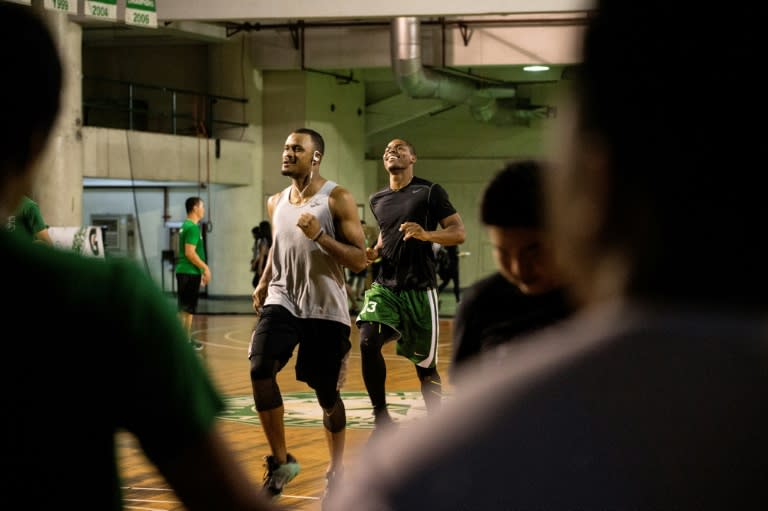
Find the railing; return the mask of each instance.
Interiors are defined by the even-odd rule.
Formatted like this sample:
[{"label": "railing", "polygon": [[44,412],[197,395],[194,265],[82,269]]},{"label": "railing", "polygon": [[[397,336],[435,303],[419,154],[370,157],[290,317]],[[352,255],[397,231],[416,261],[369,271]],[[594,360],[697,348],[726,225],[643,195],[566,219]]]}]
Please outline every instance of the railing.
[{"label": "railing", "polygon": [[244,122],[247,99],[242,98],[214,95],[192,91],[104,78],[83,77],[83,105],[84,125],[121,129],[194,136],[203,136],[209,138],[231,138],[222,135],[227,128],[246,128],[248,123]]}]

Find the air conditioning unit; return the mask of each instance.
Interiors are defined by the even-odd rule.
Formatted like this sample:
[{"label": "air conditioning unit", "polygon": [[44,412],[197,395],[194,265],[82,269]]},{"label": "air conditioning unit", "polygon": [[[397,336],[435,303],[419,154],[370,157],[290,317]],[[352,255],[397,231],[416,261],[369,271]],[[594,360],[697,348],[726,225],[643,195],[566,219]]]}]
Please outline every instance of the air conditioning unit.
[{"label": "air conditioning unit", "polygon": [[135,235],[135,227],[134,216],[131,214],[91,214],[91,225],[102,227],[105,252],[106,257],[134,257]]}]

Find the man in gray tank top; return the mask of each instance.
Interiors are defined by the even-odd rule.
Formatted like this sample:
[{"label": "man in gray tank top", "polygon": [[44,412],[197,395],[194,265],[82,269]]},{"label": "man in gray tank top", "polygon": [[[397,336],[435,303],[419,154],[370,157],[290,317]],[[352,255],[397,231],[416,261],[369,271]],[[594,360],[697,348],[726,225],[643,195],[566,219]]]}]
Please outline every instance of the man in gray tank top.
[{"label": "man in gray tank top", "polygon": [[346,421],[345,408],[340,396],[350,344],[350,319],[346,294],[344,265],[356,273],[366,267],[364,235],[355,200],[348,190],[320,176],[319,169],[325,148],[322,136],[313,130],[302,128],[294,131],[287,138],[282,154],[282,174],[291,178],[291,185],[268,199],[268,211],[273,230],[273,241],[266,266],[253,295],[253,304],[259,315],[249,346],[250,373],[255,404],[272,453],[266,457],[265,493],[274,496],[281,495],[284,486],[299,473],[299,463],[287,450],[283,422],[284,407],[276,376],[290,358],[297,345],[296,378],[313,388],[320,404],[330,452],[330,462],[327,474],[326,496],[341,475]]}]

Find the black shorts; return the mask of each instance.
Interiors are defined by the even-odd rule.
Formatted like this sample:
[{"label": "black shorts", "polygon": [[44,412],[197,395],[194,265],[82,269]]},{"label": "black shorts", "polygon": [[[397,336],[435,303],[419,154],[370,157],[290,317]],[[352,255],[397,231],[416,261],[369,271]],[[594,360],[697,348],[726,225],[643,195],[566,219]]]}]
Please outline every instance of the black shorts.
[{"label": "black shorts", "polygon": [[177,307],[179,311],[183,311],[191,314],[195,314],[199,298],[199,293],[202,276],[201,274],[196,274],[176,273],[177,289]]},{"label": "black shorts", "polygon": [[346,373],[347,355],[351,348],[350,335],[351,331],[350,326],[335,321],[316,319],[301,319],[294,316],[284,307],[277,305],[267,305],[263,309],[251,337],[248,355],[251,365],[252,374],[267,378],[283,368],[291,357],[298,343],[299,347],[295,369],[297,380],[306,382],[312,389],[340,389]]}]

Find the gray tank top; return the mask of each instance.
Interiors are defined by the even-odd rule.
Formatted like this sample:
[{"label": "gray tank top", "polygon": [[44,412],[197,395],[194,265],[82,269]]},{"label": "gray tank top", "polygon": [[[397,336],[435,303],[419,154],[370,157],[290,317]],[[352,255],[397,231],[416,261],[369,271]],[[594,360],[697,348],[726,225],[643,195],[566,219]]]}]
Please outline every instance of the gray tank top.
[{"label": "gray tank top", "polygon": [[335,229],[329,205],[329,195],[338,184],[329,180],[305,204],[297,205],[289,203],[290,185],[281,193],[273,214],[272,276],[264,305],[274,304],[283,306],[296,317],[330,320],[350,325],[350,320],[343,267],[324,251],[320,245],[308,239],[297,225],[298,218],[304,212],[309,212],[317,218],[328,236],[335,237]]}]

